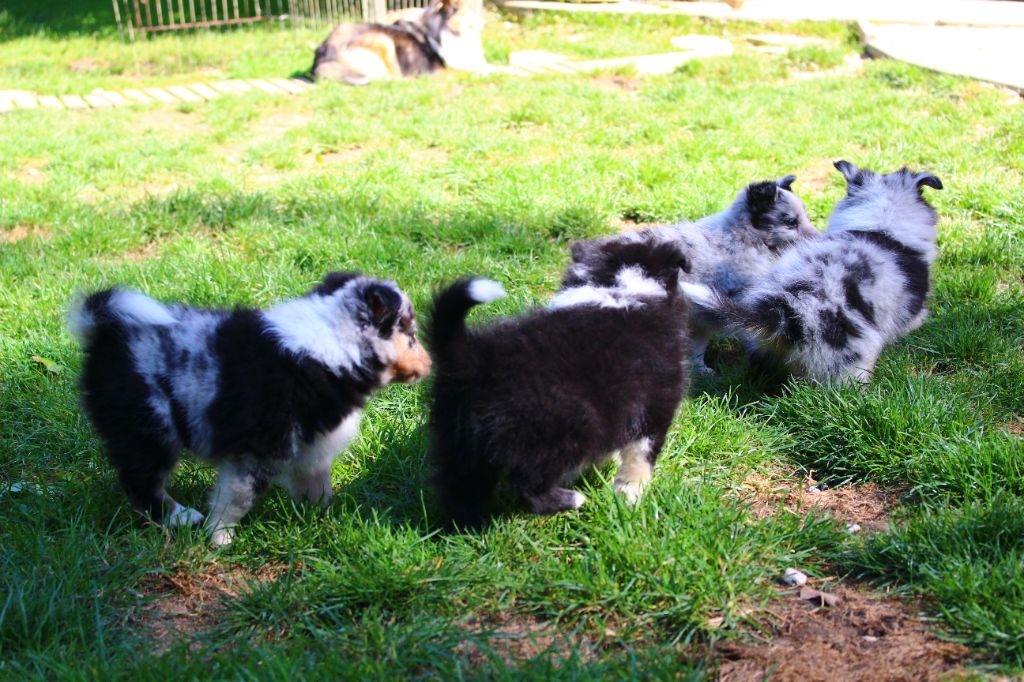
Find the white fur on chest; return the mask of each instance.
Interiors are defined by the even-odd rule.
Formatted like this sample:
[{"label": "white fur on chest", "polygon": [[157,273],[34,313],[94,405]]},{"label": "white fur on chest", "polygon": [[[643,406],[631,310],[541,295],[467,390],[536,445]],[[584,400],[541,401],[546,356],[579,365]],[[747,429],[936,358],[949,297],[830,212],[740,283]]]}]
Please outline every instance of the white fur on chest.
[{"label": "white fur on chest", "polygon": [[300,443],[298,450],[298,455],[293,464],[294,468],[307,471],[319,469],[325,465],[329,466],[333,459],[341,453],[357,435],[362,411],[356,410],[345,418],[341,422],[336,428],[329,432],[318,434],[311,443]]}]

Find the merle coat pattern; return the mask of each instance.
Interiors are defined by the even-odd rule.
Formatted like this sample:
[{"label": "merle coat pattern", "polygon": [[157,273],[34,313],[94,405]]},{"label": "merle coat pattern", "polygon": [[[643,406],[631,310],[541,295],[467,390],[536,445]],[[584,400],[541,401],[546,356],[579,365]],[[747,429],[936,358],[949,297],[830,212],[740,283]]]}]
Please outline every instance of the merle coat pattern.
[{"label": "merle coat pattern", "polygon": [[620,463],[614,488],[630,502],[637,500],[647,482],[687,383],[689,346],[686,330],[687,302],[678,291],[679,270],[690,266],[676,245],[618,244],[603,247],[608,278],[564,296],[557,309],[538,310],[467,331],[464,320],[471,307],[506,295],[496,282],[479,279],[460,280],[436,295],[428,331],[434,365],[430,455],[442,504],[450,520],[460,527],[477,527],[490,516],[496,485],[504,478],[530,512],[547,515],[583,505],[585,497],[564,487],[586,466],[616,457]]},{"label": "merle coat pattern", "polygon": [[[690,257],[693,271],[683,276],[682,281],[701,283],[736,298],[768,272],[782,253],[795,244],[820,235],[809,221],[803,203],[790,189],[796,176],[788,175],[778,180],[753,183],[742,189],[727,210],[692,223],[677,223],[574,244],[572,255],[574,263],[566,273],[565,284],[585,282],[595,264],[594,256],[601,245],[613,241],[669,241],[677,243]],[[704,361],[705,350],[712,335],[722,330],[715,317],[693,312],[690,329],[693,351],[693,366],[698,372],[708,371]]]},{"label": "merle coat pattern", "polygon": [[936,213],[923,197],[922,188],[942,189],[941,181],[930,173],[915,173],[905,168],[885,175],[858,168],[843,160],[834,164],[847,181],[847,196],[836,205],[824,235],[819,239],[803,243],[785,254],[765,277],[735,301],[719,291],[684,285],[688,294],[701,307],[735,329],[750,335],[770,357],[779,359],[789,373],[818,381],[837,380],[869,381],[880,352],[888,344],[919,327],[927,316],[926,300],[930,289],[930,268],[936,257]]},{"label": "merle coat pattern", "polygon": [[393,283],[350,273],[333,273],[306,296],[263,311],[243,308],[227,311],[167,305],[133,291],[111,289],[90,295],[72,314],[71,324],[80,337],[85,355],[81,383],[83,403],[134,509],[170,526],[198,523],[203,515],[172,500],[164,486],[184,447],[217,465],[219,473],[206,524],[215,545],[231,542],[234,526],[274,480],[298,497],[330,503],[330,463],[356,434],[362,406],[376,388],[393,381],[414,381],[429,372],[430,360],[415,338],[415,315],[408,299]]}]

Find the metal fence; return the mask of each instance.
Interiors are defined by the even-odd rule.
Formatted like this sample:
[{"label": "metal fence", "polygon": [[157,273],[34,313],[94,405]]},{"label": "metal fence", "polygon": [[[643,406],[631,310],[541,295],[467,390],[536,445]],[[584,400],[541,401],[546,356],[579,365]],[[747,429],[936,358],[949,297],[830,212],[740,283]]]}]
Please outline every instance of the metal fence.
[{"label": "metal fence", "polygon": [[217,30],[264,25],[278,27],[327,29],[346,21],[387,21],[389,13],[424,7],[428,0],[112,0],[115,17],[121,34],[131,40],[163,32],[180,31]]}]

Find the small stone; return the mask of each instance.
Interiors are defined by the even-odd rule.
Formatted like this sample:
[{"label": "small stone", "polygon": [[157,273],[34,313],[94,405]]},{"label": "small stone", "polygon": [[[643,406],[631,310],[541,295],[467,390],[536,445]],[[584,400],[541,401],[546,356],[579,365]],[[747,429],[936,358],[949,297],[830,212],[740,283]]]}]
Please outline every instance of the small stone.
[{"label": "small stone", "polygon": [[807,492],[811,494],[819,494],[823,491],[817,486],[811,486],[806,489],[806,493]]},{"label": "small stone", "polygon": [[862,638],[866,642],[872,643],[878,641],[878,637],[867,635]]},{"label": "small stone", "polygon": [[846,529],[848,533],[856,533],[862,530],[861,526],[857,523],[853,523],[848,525]]},{"label": "small stone", "polygon": [[806,584],[808,580],[807,575],[797,569],[791,568],[787,568],[782,576],[781,581],[784,585],[791,586],[802,586]]},{"label": "small stone", "polygon": [[813,602],[820,606],[829,607],[836,607],[840,602],[840,598],[832,593],[821,591],[807,587],[803,587],[800,592],[800,599]]}]

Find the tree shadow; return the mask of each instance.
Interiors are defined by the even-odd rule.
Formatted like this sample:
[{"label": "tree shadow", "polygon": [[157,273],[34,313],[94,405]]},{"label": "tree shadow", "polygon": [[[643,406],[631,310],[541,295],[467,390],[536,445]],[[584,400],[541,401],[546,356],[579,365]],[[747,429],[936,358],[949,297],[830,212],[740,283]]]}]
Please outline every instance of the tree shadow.
[{"label": "tree shadow", "polygon": [[116,25],[111,0],[77,0],[71,3],[64,0],[6,0],[0,10],[0,39],[10,39],[43,33],[52,36],[66,36],[116,33]]}]

